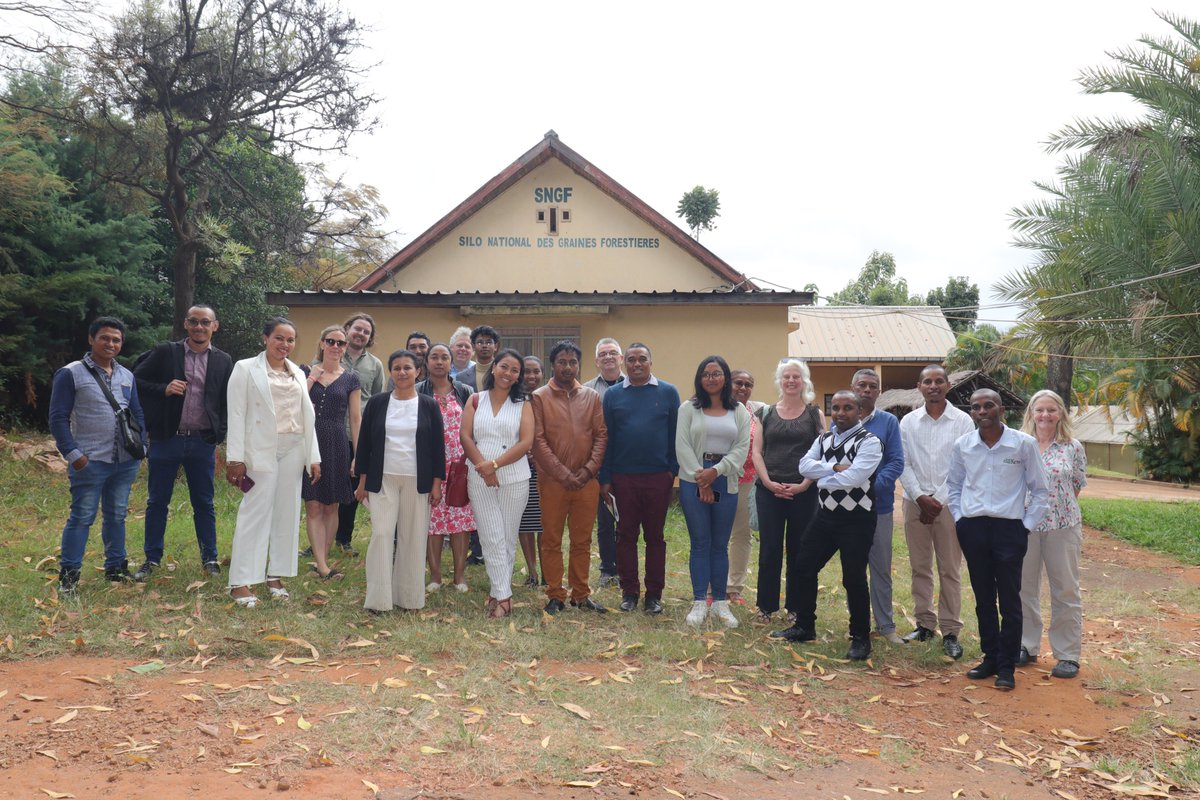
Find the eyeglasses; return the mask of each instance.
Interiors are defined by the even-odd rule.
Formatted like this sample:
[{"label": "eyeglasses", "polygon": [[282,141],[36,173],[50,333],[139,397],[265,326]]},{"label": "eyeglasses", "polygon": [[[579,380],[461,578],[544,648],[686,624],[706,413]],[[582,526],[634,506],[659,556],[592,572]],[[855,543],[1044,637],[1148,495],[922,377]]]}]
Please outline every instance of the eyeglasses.
[{"label": "eyeglasses", "polygon": [[332,338],[325,338],[323,341],[325,345],[333,347],[343,347],[347,346],[347,340],[340,340]]},{"label": "eyeglasses", "polygon": [[207,319],[187,318],[184,323],[192,327],[202,327],[207,328],[212,326],[216,320],[212,319]]},{"label": "eyeglasses", "polygon": [[702,379],[709,380],[713,380],[724,377],[724,373],[719,371],[713,372],[705,372],[701,374]]},{"label": "eyeglasses", "polygon": [[735,380],[731,382],[734,387],[745,388],[754,388],[754,383],[749,381],[739,380]]}]

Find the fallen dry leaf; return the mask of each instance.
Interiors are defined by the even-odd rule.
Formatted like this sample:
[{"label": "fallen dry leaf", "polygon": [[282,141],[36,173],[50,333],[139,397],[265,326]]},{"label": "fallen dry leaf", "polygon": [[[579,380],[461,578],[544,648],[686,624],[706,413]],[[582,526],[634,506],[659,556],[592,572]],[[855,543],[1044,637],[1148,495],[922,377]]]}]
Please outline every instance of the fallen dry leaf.
[{"label": "fallen dry leaf", "polygon": [[61,800],[65,798],[76,798],[72,793],[59,792],[44,788],[39,790],[55,800]]},{"label": "fallen dry leaf", "polygon": [[75,719],[79,714],[78,710],[72,710],[52,722],[51,725],[63,725]]},{"label": "fallen dry leaf", "polygon": [[577,780],[564,782],[564,786],[584,788],[594,788],[599,785],[602,779],[598,779],[594,781]]},{"label": "fallen dry leaf", "polygon": [[302,730],[306,731],[312,729],[312,724],[305,720],[303,716],[300,716],[297,720],[297,727]]},{"label": "fallen dry leaf", "polygon": [[373,795],[378,796],[379,792],[381,791],[379,786],[365,779],[360,779],[363,784],[371,791],[372,791]]},{"label": "fallen dry leaf", "polygon": [[426,745],[420,747],[420,752],[425,755],[430,755],[445,754],[447,751]]},{"label": "fallen dry leaf", "polygon": [[559,703],[561,708],[568,711],[585,720],[590,720],[592,716],[591,712],[573,703]]}]

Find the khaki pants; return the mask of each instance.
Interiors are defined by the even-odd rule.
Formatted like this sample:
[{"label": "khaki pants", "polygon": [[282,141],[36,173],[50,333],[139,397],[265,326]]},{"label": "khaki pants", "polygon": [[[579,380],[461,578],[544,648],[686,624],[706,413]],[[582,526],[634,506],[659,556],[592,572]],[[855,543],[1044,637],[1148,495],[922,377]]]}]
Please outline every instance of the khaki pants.
[{"label": "khaki pants", "polygon": [[366,574],[367,588],[364,608],[388,612],[391,608],[419,609],[425,606],[424,578],[430,514],[429,494],[418,494],[416,476],[385,475],[379,493],[369,493],[368,502],[371,519],[371,537],[366,556]]},{"label": "khaki pants", "polygon": [[1082,545],[1082,530],[1079,525],[1072,528],[1031,533],[1023,564],[1021,590],[1023,617],[1022,644],[1033,655],[1039,654],[1043,628],[1040,600],[1040,588],[1042,568],[1044,563],[1051,598],[1051,617],[1048,635],[1052,652],[1056,659],[1079,662],[1082,636],[1082,612],[1079,570],[1079,562]]},{"label": "khaki pants", "polygon": [[592,526],[595,520],[599,498],[599,483],[592,479],[579,490],[568,490],[542,473],[539,481],[542,527],[540,542],[540,554],[542,574],[547,586],[546,593],[549,598],[565,601],[568,593],[562,588],[563,568],[562,543],[564,526],[568,527],[569,539],[568,581],[572,601],[581,602],[591,594],[588,580],[590,568]]},{"label": "khaki pants", "polygon": [[739,494],[737,510],[734,518],[729,547],[729,572],[727,586],[728,593],[742,594],[749,572],[749,563],[752,546],[752,539],[750,519],[750,509],[754,501],[754,492],[755,482],[739,484]]},{"label": "khaki pants", "polygon": [[[962,627],[961,612],[961,570],[963,558],[953,518],[948,507],[944,508],[932,525],[921,524],[918,504],[906,497],[903,501],[905,535],[909,551],[912,574],[911,588],[914,607],[914,614],[917,624],[932,631],[940,630],[943,635],[958,635]],[[936,558],[939,581],[937,612],[934,612],[933,567]]]}]

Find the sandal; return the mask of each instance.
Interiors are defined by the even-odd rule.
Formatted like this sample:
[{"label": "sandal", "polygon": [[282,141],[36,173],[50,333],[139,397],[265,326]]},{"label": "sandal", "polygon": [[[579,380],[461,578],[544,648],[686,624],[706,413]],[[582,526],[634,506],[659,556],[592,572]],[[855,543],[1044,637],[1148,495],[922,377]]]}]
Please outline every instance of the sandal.
[{"label": "sandal", "polygon": [[[236,605],[243,608],[252,609],[256,607],[258,599],[253,593],[242,596],[235,596],[231,594],[232,599],[235,601]],[[230,590],[232,592],[233,588],[232,586]],[[246,588],[244,587],[235,587],[238,588]]]},{"label": "sandal", "polygon": [[324,575],[318,575],[322,581],[331,581],[340,579],[344,577],[344,573],[336,569],[331,568],[329,572]]},{"label": "sandal", "polygon": [[269,581],[279,581],[279,578],[268,578],[268,582],[267,587],[272,598],[278,600],[286,600],[290,598],[290,593],[282,584],[279,586],[271,586]]},{"label": "sandal", "polygon": [[537,577],[530,575],[524,583],[524,587],[532,588],[536,589],[541,585]]},{"label": "sandal", "polygon": [[512,612],[511,603],[511,598],[507,598],[503,600],[495,601],[488,614],[488,619],[498,619],[509,616]]}]

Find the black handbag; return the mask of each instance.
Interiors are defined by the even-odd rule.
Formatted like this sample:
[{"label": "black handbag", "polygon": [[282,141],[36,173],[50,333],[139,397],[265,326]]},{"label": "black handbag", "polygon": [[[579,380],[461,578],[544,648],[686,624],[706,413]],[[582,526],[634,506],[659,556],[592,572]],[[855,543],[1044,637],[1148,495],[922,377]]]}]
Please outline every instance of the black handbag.
[{"label": "black handbag", "polygon": [[114,410],[121,442],[125,450],[136,459],[140,460],[145,458],[147,454],[142,435],[142,428],[132,414],[130,408],[123,408],[119,405],[106,382],[95,368],[85,364],[102,390],[106,398]]}]

